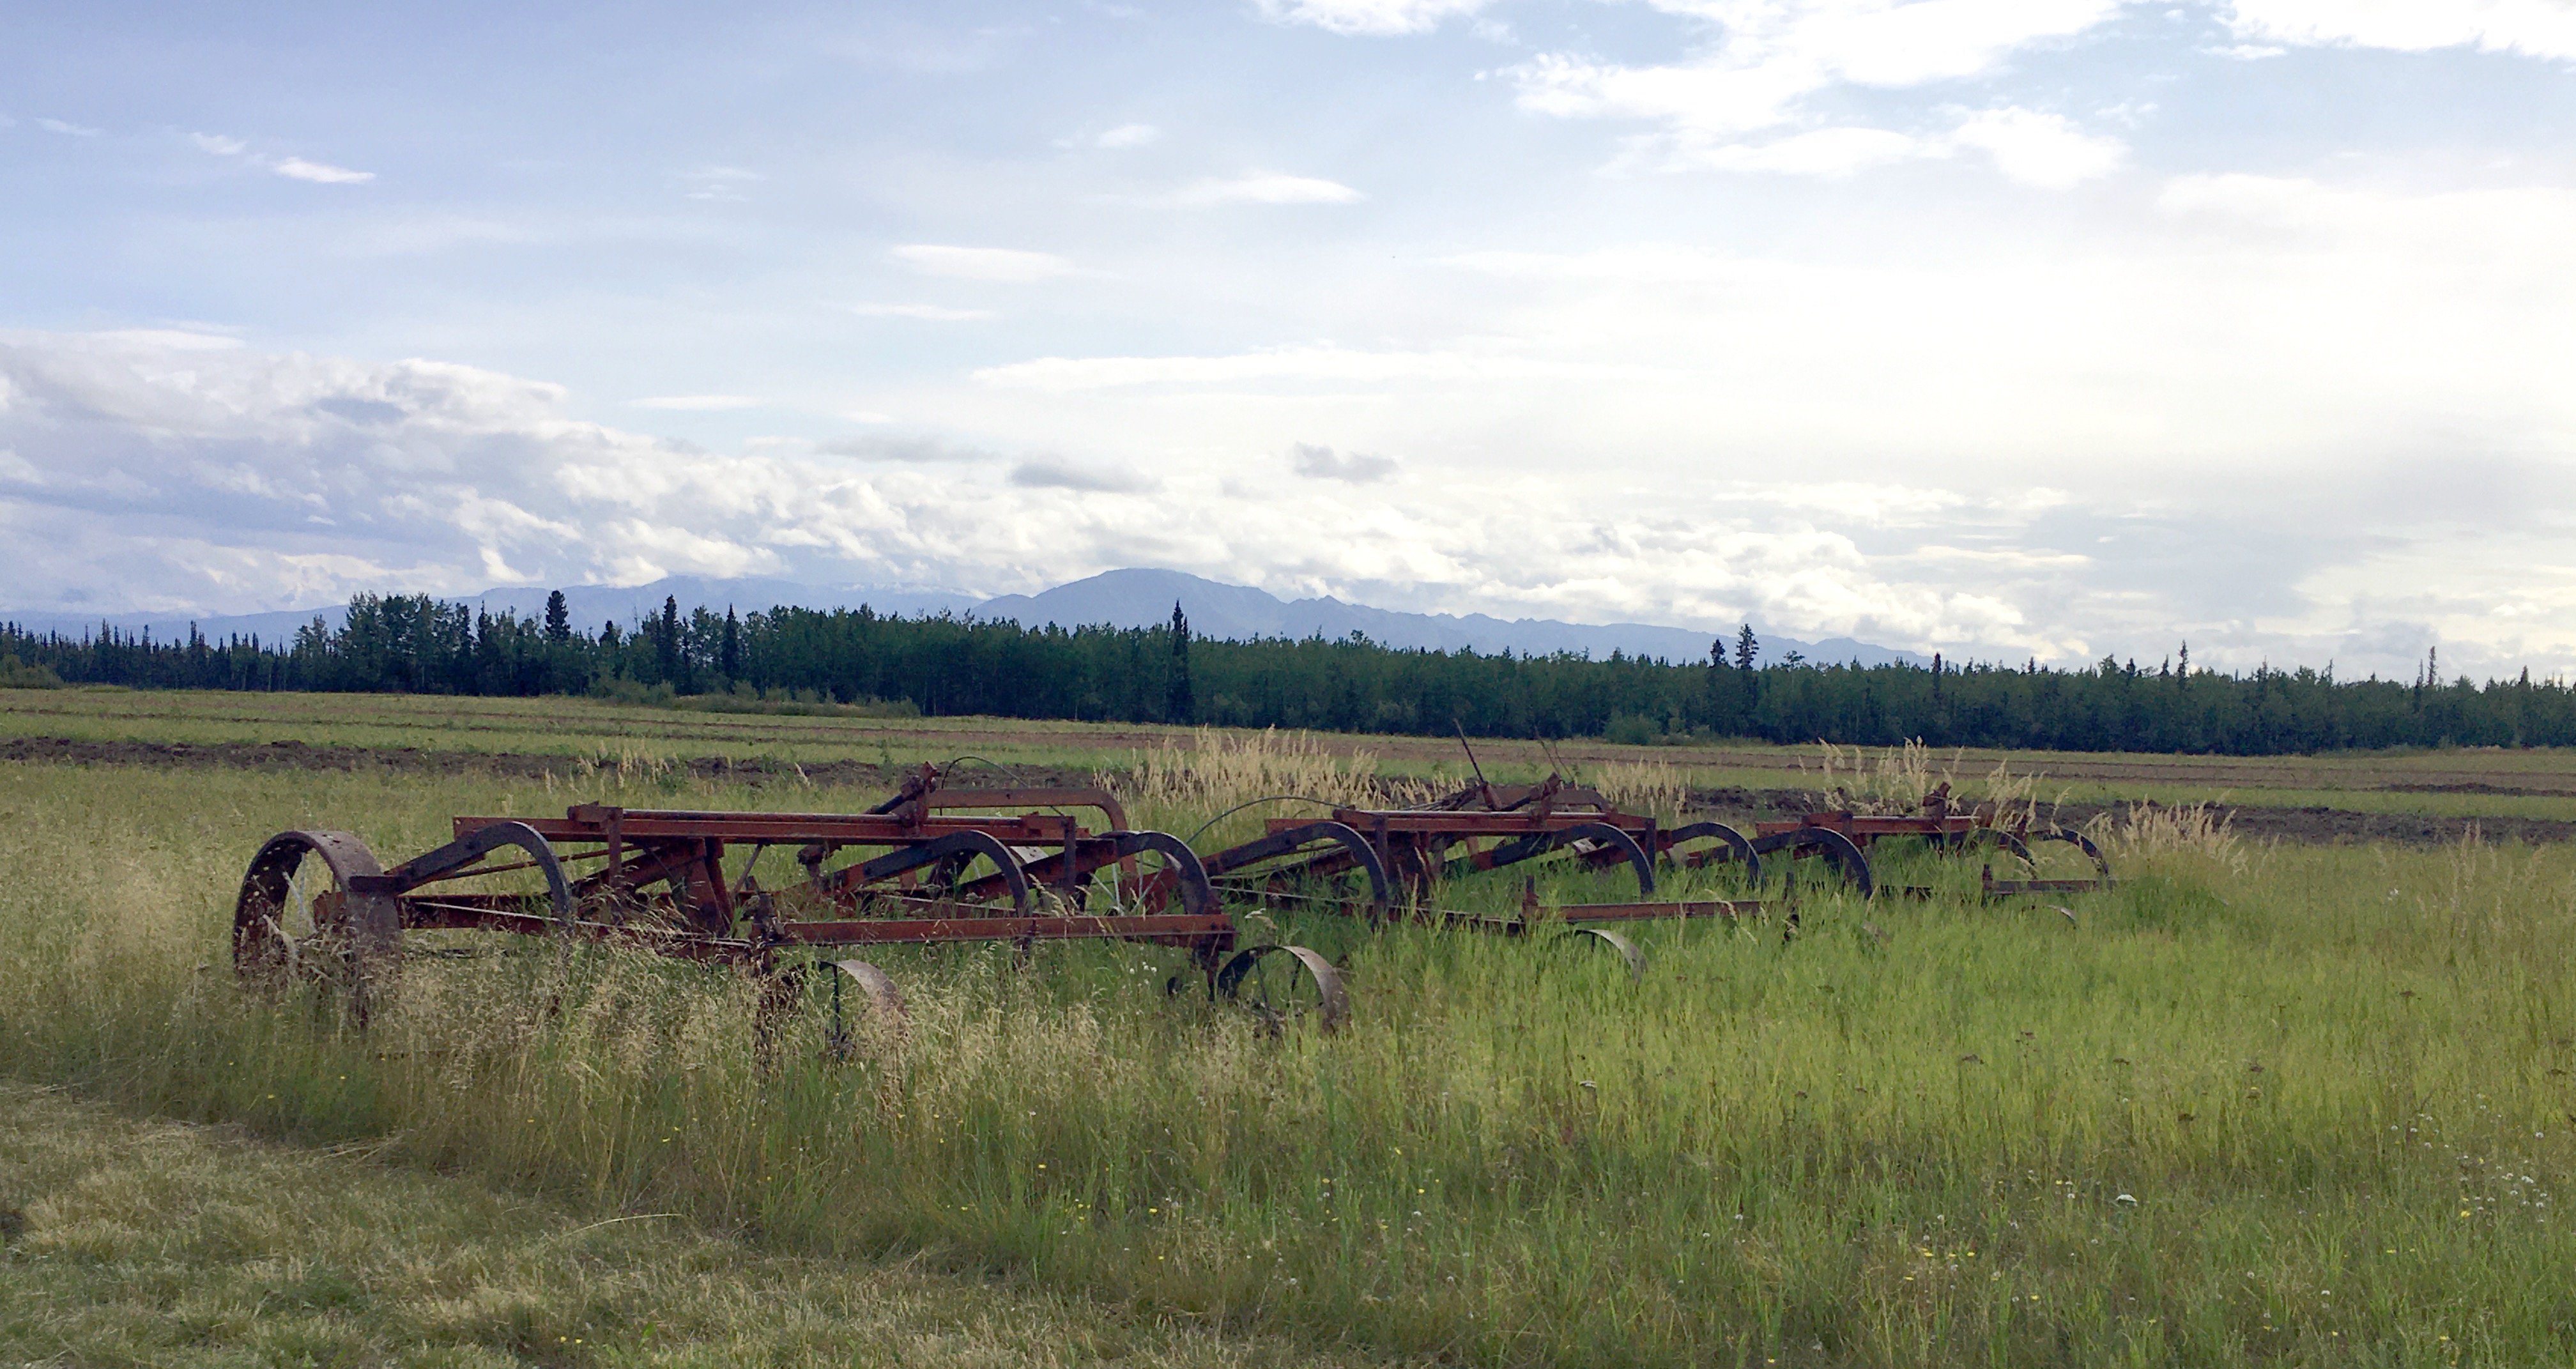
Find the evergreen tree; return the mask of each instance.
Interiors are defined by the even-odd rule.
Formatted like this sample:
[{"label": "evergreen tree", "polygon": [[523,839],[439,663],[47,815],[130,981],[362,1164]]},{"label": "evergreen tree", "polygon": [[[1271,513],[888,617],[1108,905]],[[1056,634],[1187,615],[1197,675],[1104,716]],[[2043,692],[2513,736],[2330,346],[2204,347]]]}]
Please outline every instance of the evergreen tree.
[{"label": "evergreen tree", "polygon": [[729,681],[740,678],[740,627],[734,608],[729,604],[722,632],[719,663],[720,673]]},{"label": "evergreen tree", "polygon": [[678,686],[681,676],[680,629],[676,598],[666,595],[666,602],[655,624],[654,644],[661,680]]},{"label": "evergreen tree", "polygon": [[545,608],[544,633],[547,640],[560,644],[568,642],[572,636],[566,596],[558,589],[550,592]]},{"label": "evergreen tree", "polygon": [[1176,600],[1170,626],[1172,665],[1167,684],[1166,715],[1168,721],[1179,723],[1195,722],[1196,708],[1191,670],[1191,632],[1180,603]]}]

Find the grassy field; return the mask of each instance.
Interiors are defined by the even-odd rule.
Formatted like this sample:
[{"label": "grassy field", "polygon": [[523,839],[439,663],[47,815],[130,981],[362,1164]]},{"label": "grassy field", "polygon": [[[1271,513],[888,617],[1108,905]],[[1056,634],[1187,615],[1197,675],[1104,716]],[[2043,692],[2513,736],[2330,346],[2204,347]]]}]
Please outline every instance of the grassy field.
[{"label": "grassy field", "polygon": [[1091,1301],[919,1272],[894,1261],[879,1268],[797,1258],[703,1233],[686,1220],[648,1212],[604,1220],[485,1185],[378,1162],[367,1145],[320,1150],[262,1142],[243,1130],[134,1118],[23,1085],[0,1085],[0,1208],[20,1221],[0,1282],[0,1359],[13,1364],[208,1366],[251,1364],[401,1364],[476,1369],[536,1362],[668,1366],[1058,1366],[1110,1361],[1146,1369],[1319,1363],[1310,1347],[1216,1336],[1198,1328],[1117,1317]]},{"label": "grassy field", "polygon": [[[270,831],[318,823],[355,829],[390,856],[434,845],[452,812],[553,810],[580,797],[710,808],[774,802],[769,790],[631,764],[554,777],[0,761],[0,1071],[154,1113],[372,1157],[345,1200],[389,1230],[423,1170],[539,1202],[554,1228],[666,1211],[726,1240],[712,1286],[792,1267],[1002,1277],[1067,1324],[1191,1328],[1152,1353],[1184,1359],[1216,1341],[1498,1364],[2522,1364],[2576,1360],[2575,1234],[2557,1208],[2576,1142],[2575,862],[2562,847],[2257,844],[2181,819],[2120,829],[2121,889],[2052,905],[1978,905],[1972,868],[1890,852],[1885,877],[1947,890],[1933,900],[1860,905],[1811,889],[1794,939],[1775,922],[1647,928],[1645,978],[1573,942],[1357,926],[1273,908],[1246,921],[1346,958],[1359,1007],[1344,1032],[1283,1034],[1164,987],[1181,953],[1142,946],[961,947],[881,956],[912,1004],[903,1030],[864,1029],[856,1059],[827,1054],[818,998],[768,1073],[751,1064],[749,986],[728,974],[602,951],[416,960],[397,1004],[360,1036],[314,1005],[276,1007],[233,988],[223,932],[242,861]],[[1031,738],[1009,763],[1084,768],[1167,740],[1144,732],[844,719],[706,718],[558,704],[563,727],[514,704],[443,723],[431,700],[284,700],[349,743],[404,725],[420,748],[510,737],[483,750],[580,755],[615,736],[689,756],[735,747],[887,749]],[[1185,831],[1236,796],[1361,784],[1377,739],[1297,746],[1210,738],[1121,773],[1144,820]],[[263,700],[51,693],[52,714],[0,708],[15,735],[258,742]],[[2281,792],[2389,793],[2397,782],[2538,791],[2571,783],[2559,757],[2514,754],[2284,761]],[[1558,752],[1656,803],[1704,781],[1686,752]],[[583,1245],[646,1268],[672,1255],[647,1221]],[[2100,783],[2193,785],[2196,762],[2150,757]],[[617,1364],[642,1353],[612,1338],[530,1357]],[[1716,758],[1783,788],[1798,774],[1745,749]],[[386,1304],[369,1324],[390,1345],[426,1314]],[[1498,878],[1443,901],[1501,908],[1518,889]],[[1623,895],[1568,875],[1542,886],[1550,897]],[[1390,769],[1441,764],[1437,744],[1410,741]],[[812,806],[859,805],[877,790],[821,786]],[[579,1304],[578,1288],[530,1283],[536,1305]],[[656,1315],[641,1291],[616,1304],[619,1326]],[[108,1297],[109,1273],[44,1305]],[[60,1220],[33,1202],[31,1242]],[[1488,766],[1544,762],[1499,746]]]}]

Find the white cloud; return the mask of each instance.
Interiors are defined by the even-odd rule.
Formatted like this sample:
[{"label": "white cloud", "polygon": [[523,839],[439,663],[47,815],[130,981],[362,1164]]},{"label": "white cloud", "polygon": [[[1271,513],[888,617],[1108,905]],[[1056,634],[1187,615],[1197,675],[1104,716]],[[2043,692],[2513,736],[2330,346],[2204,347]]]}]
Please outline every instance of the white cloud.
[{"label": "white cloud", "polygon": [[1144,146],[1160,140],[1163,135],[1162,130],[1152,124],[1142,123],[1126,123],[1104,131],[1093,140],[1094,146],[1105,149],[1126,149]]},{"label": "white cloud", "polygon": [[2005,176],[2028,185],[2061,190],[2110,173],[2126,157],[2126,147],[2120,140],[2086,134],[2061,115],[2007,107],[1970,115],[1951,135],[1956,144],[1986,152]]},{"label": "white cloud", "polygon": [[1310,24],[1338,34],[1358,36],[1396,36],[1430,31],[1448,18],[1474,15],[1487,7],[1492,0],[1258,0],[1263,13],[1275,21]]},{"label": "white cloud", "polygon": [[989,319],[995,316],[992,310],[953,307],[921,303],[877,303],[863,302],[847,306],[851,312],[864,317],[897,318],[927,321],[971,321]]},{"label": "white cloud", "polygon": [[1276,173],[1259,172],[1234,177],[1199,181],[1177,193],[1172,202],[1193,208],[1230,204],[1345,204],[1365,198],[1359,191],[1329,180]]},{"label": "white cloud", "polygon": [[1390,458],[1360,453],[1342,454],[1327,446],[1298,443],[1290,448],[1291,467],[1298,475],[1315,479],[1329,479],[1352,483],[1373,483],[1389,478],[1396,472],[1397,463]]},{"label": "white cloud", "polygon": [[2563,0],[2230,0],[2227,19],[2238,37],[2258,42],[2303,45],[2345,45],[2415,52],[2461,46],[2561,60],[2576,59],[2576,5]]},{"label": "white cloud", "polygon": [[201,150],[215,156],[238,156],[247,151],[248,143],[241,138],[199,132],[190,134],[190,141]]},{"label": "white cloud", "polygon": [[147,347],[173,351],[215,351],[236,349],[242,345],[239,339],[231,336],[192,329],[159,328],[111,330],[88,334],[90,338],[113,344]]},{"label": "white cloud", "polygon": [[762,407],[768,402],[758,397],[727,394],[698,394],[641,398],[631,401],[636,407],[678,411],[729,411]]},{"label": "white cloud", "polygon": [[271,169],[279,176],[322,184],[360,184],[375,180],[375,173],[350,169],[328,164],[315,162],[299,157],[287,157],[275,163]]},{"label": "white cloud", "polygon": [[[1402,446],[1421,479],[1373,484],[1362,499],[1338,482],[1384,473],[1378,458],[1211,435],[1167,443],[1130,424],[1102,449],[1038,458],[935,432],[843,439],[856,461],[770,441],[712,453],[566,417],[561,389],[462,366],[165,347],[149,339],[0,334],[1,535],[15,551],[9,608],[273,608],[321,603],[357,590],[458,593],[500,581],[631,583],[677,573],[1024,590],[1121,565],[1166,565],[1233,582],[1410,608],[1715,626],[1749,618],[1787,633],[2066,660],[2153,650],[2185,634],[2203,659],[2364,662],[2382,639],[2416,652],[2424,623],[2456,662],[2576,663],[2576,573],[2557,570],[2571,479],[2538,486],[2564,442],[2430,486],[2418,477],[2378,513],[2351,499],[2375,469],[2350,443],[2328,442],[2333,479],[2300,482],[2301,519],[2283,521],[2243,461],[2220,461],[2226,479],[2177,479],[2161,430],[2128,444],[2080,437],[2009,447],[1986,466],[1944,455],[1977,445],[1957,413],[2032,409],[2117,357],[2079,356],[2060,374],[2029,376],[2030,360],[2069,345],[1996,282],[2020,280],[2064,310],[2109,310],[2140,356],[2253,372],[2252,389],[2283,388],[2292,334],[2227,337],[2249,319],[2289,323],[2504,208],[2233,182],[2178,190],[2168,212],[2190,223],[2248,215],[2318,256],[2286,293],[2269,257],[2196,293],[2121,261],[2109,272],[2132,296],[2015,258],[1960,288],[1989,318],[1879,271],[1851,287],[1878,304],[1876,339],[1811,279],[1788,300],[1806,309],[1754,329],[1656,276],[1754,283],[1753,263],[1680,261],[1677,249],[1568,259],[1562,271],[1521,259],[1485,284],[1634,289],[1704,323],[1738,354],[1781,353],[1777,371],[1740,372],[1699,359],[1659,393],[1575,385],[1528,405],[1525,376],[1497,369],[1450,408],[1494,414],[1491,435],[1461,442],[1446,422],[1420,429],[1446,450],[1426,453],[1386,424],[1442,400],[1418,388],[1405,403],[1265,410],[1256,428],[1319,419],[1348,425],[1361,452]],[[2118,387],[2058,398],[2080,415],[2133,388],[2091,431],[2115,435],[2177,405],[2160,376],[2119,366]],[[1111,432],[1115,395],[1038,395],[1033,432]],[[2424,348],[2365,367],[2344,393],[2293,392],[2286,407],[2322,412],[2423,370]],[[1843,460],[1821,416],[1877,424],[1898,457]],[[1636,440],[1616,427],[1643,402],[1718,421]],[[2554,292],[2505,281],[2542,330],[2564,327],[2572,268]],[[2489,225],[2479,271],[2505,255],[2553,262],[2557,235],[2515,245]],[[2531,346],[2534,332],[2505,328],[2459,375]],[[1520,433],[1585,399],[1578,440]],[[1691,351],[1690,339],[1647,322],[1641,352]],[[976,411],[1007,421],[1014,398],[990,387],[971,396]],[[2507,385],[2521,391],[2560,360],[2543,347]],[[2122,495],[2104,477],[2132,466],[2147,498]],[[1787,440],[1764,406],[1808,415]],[[2357,415],[2356,432],[2390,427],[2377,409]],[[2456,299],[2459,277],[2413,283]],[[2337,375],[2372,357],[2325,357]],[[2227,305],[2251,281],[2272,292]],[[2314,326],[2352,336],[2349,316]]]},{"label": "white cloud", "polygon": [[1320,346],[1221,356],[1045,358],[976,370],[972,378],[990,386],[1058,392],[1149,386],[1215,386],[1277,382],[1385,384],[1399,382],[1467,382],[1502,379],[1603,380],[1637,373],[1631,368],[1513,356],[1450,352],[1369,351]]},{"label": "white cloud", "polygon": [[913,244],[893,247],[891,257],[925,274],[953,278],[1012,283],[1025,283],[1071,274],[1073,264],[1059,255],[1038,251],[929,244]]},{"label": "white cloud", "polygon": [[98,128],[79,125],[52,118],[40,118],[36,121],[38,126],[44,130],[64,135],[88,138],[102,136],[104,131]]},{"label": "white cloud", "polygon": [[[1558,117],[1634,120],[1659,125],[1663,165],[1837,176],[1912,156],[1943,155],[1956,141],[1857,125],[1805,129],[1765,141],[1755,135],[1813,122],[1810,100],[1840,85],[1902,89],[1987,75],[2024,50],[2076,37],[2116,16],[2126,0],[1657,0],[1657,7],[1702,20],[1714,36],[1708,51],[1682,62],[1633,64],[1548,52],[1509,70],[1522,108]],[[1960,133],[1991,152],[2007,174],[2038,184],[2072,184],[2080,168],[2099,162],[2103,149],[2070,127],[2047,128],[2048,115],[2029,115],[2016,124],[1974,123]]]},{"label": "white cloud", "polygon": [[1060,489],[1092,493],[1139,493],[1153,488],[1153,482],[1133,472],[1087,466],[1050,458],[1037,458],[1017,463],[1010,472],[1009,481],[1014,486],[1036,489]]}]

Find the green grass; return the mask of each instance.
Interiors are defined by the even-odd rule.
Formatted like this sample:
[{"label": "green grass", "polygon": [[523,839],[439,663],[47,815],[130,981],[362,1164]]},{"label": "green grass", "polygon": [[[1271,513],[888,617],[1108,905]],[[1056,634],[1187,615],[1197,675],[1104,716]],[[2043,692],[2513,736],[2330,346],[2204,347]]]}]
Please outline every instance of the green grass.
[{"label": "green grass", "polygon": [[296,1364],[495,1366],[530,1364],[622,1366],[1066,1365],[1205,1366],[1316,1364],[1312,1348],[1219,1336],[1197,1326],[1120,1318],[1087,1301],[918,1271],[783,1256],[654,1211],[600,1216],[372,1159],[366,1145],[325,1152],[283,1147],[225,1129],[130,1118],[25,1086],[0,1086],[0,1205],[24,1223],[0,1262],[0,1358],[14,1364],[202,1366]]},{"label": "green grass", "polygon": [[[269,831],[318,822],[355,828],[393,857],[434,845],[452,812],[554,810],[574,796],[489,781],[15,765],[0,807],[0,1069],[175,1116],[239,1122],[274,1137],[347,1145],[595,1211],[676,1211],[779,1251],[992,1274],[1205,1326],[1494,1364],[2528,1363],[2576,1358],[2575,1234],[2557,1211],[2572,1155],[2576,864],[2563,850],[2255,849],[2184,843],[2120,852],[2126,886],[2067,904],[1984,907],[1957,896],[1856,906],[1811,885],[1794,941],[1775,923],[1640,928],[1652,968],[1634,985],[1611,957],[1573,945],[1270,914],[1280,934],[1347,956],[1358,1012],[1344,1033],[1266,1036],[1246,1017],[1161,991],[1181,953],[1142,946],[965,947],[881,955],[913,1007],[903,1032],[864,1031],[857,1059],[828,1059],[818,996],[767,1075],[751,1067],[748,985],[722,971],[532,943],[500,957],[412,962],[398,1006],[361,1037],[314,1007],[242,995],[224,968],[224,922],[241,863]],[[1974,868],[1888,851],[1882,878],[1965,890]],[[691,807],[756,802],[748,792],[669,780],[651,788]],[[1620,880],[1565,876],[1542,885],[1552,899],[1626,896]],[[1517,884],[1495,877],[1444,901],[1497,910],[1517,903]]]}]

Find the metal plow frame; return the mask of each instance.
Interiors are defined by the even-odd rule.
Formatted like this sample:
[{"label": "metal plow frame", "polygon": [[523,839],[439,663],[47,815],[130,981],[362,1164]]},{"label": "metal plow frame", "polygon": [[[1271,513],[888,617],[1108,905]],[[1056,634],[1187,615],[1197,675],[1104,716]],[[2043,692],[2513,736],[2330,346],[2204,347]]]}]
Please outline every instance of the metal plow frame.
[{"label": "metal plow frame", "polygon": [[[655,810],[577,804],[559,818],[455,817],[453,841],[386,870],[357,836],[328,830],[283,832],[264,844],[247,869],[235,907],[234,961],[244,981],[269,983],[297,973],[345,984],[357,1019],[394,984],[404,931],[476,930],[625,945],[680,959],[736,964],[783,983],[800,975],[808,948],[841,979],[859,983],[880,1011],[901,1012],[890,978],[864,960],[832,960],[831,948],[935,943],[1123,940],[1187,948],[1218,999],[1229,994],[1266,945],[1243,949],[1202,863],[1181,840],[1159,831],[1088,831],[1063,809],[1086,808],[1123,825],[1116,799],[1096,789],[942,790],[928,767],[890,800],[862,814]],[[309,857],[320,857],[331,888],[311,892],[314,934],[290,938],[283,923],[295,878]],[[1347,1016],[1348,994],[1331,968],[1303,948],[1283,947],[1314,976],[1327,1030]],[[778,890],[758,887],[753,867],[770,846],[795,848],[806,879]],[[455,881],[533,869],[545,887],[536,895],[455,889]],[[1097,877],[1110,872],[1122,887],[1114,905],[1094,912]],[[1001,815],[962,811],[1023,805],[1058,810]],[[748,846],[738,879],[726,879],[726,856]]]},{"label": "metal plow frame", "polygon": [[[1937,792],[1924,803],[1925,812],[1907,815],[1857,814],[1848,810],[1810,813],[1796,819],[1757,823],[1756,847],[1768,850],[1764,843],[1822,841],[1814,834],[1828,834],[1849,844],[1856,856],[1879,839],[1904,836],[1920,837],[1940,848],[1956,850],[1976,843],[1998,848],[2019,860],[2032,877],[2020,880],[1996,880],[1990,862],[1981,873],[1982,896],[1989,900],[2024,894],[2064,894],[2103,891],[2117,886],[2107,857],[2083,833],[2067,828],[2038,829],[1999,824],[1990,812],[1950,812],[1944,795]],[[2058,841],[2076,845],[2093,863],[2098,873],[2093,878],[2039,879],[2031,842]],[[1908,886],[1900,892],[1917,897],[1930,896],[1932,889]]]},{"label": "metal plow frame", "polygon": [[[1840,874],[1866,896],[1872,886],[1867,861],[1855,846],[1830,834],[1766,846],[1722,823],[1706,820],[1666,829],[1650,817],[1624,813],[1597,791],[1551,778],[1534,786],[1500,786],[1478,782],[1424,807],[1393,810],[1338,808],[1325,819],[1279,818],[1267,820],[1265,835],[1204,857],[1212,874],[1253,869],[1272,893],[1291,882],[1365,871],[1373,891],[1370,900],[1307,899],[1331,910],[1380,918],[1397,915],[1516,933],[1540,914],[1532,891],[1519,917],[1454,912],[1431,906],[1439,884],[1470,873],[1501,869],[1560,853],[1594,869],[1625,865],[1635,873],[1639,900],[1566,904],[1547,908],[1544,917],[1573,924],[1759,915],[1765,906],[1760,899],[1656,899],[1659,865],[1695,870],[1720,861],[1742,861],[1757,890],[1764,880],[1764,852],[1822,847]],[[1683,844],[1713,840],[1716,844],[1685,850]]]}]

